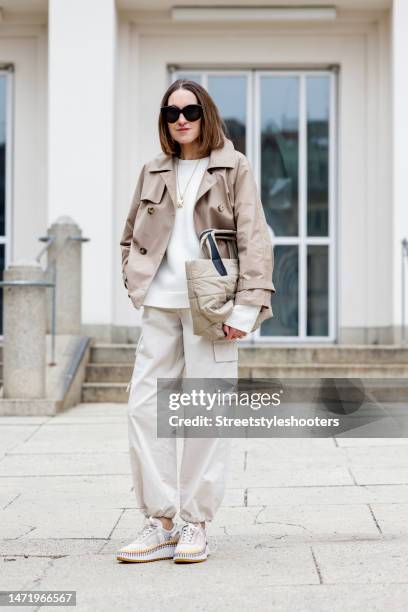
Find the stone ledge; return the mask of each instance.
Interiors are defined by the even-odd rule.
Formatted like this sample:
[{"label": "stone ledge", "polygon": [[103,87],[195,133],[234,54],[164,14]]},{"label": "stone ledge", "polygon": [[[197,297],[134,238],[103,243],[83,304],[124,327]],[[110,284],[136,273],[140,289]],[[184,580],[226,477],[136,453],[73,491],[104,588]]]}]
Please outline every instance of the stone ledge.
[{"label": "stone ledge", "polygon": [[64,334],[57,335],[55,339],[55,364],[51,365],[52,336],[47,333],[46,342],[46,359],[45,363],[46,373],[46,398],[4,398],[4,386],[0,390],[0,416],[53,416],[70,407],[78,405],[81,401],[82,387],[85,378],[86,366],[89,361],[92,342],[92,337]]},{"label": "stone ledge", "polygon": [[58,400],[38,399],[0,399],[0,416],[54,416],[62,410],[62,402]]}]

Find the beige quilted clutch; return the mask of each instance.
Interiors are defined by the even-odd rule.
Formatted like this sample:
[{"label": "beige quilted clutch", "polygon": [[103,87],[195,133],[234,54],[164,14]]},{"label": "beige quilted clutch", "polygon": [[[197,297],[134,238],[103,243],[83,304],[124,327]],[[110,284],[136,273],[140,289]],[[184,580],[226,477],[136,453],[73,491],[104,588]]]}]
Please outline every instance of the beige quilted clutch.
[{"label": "beige quilted clutch", "polygon": [[[237,257],[236,230],[228,230],[206,229],[200,235],[200,247],[203,258],[185,262],[188,293],[192,316],[194,334],[214,340],[226,337],[222,327],[224,322],[231,313],[233,309],[239,274],[239,261]],[[218,235],[228,241],[229,258],[221,258],[216,239]]]}]

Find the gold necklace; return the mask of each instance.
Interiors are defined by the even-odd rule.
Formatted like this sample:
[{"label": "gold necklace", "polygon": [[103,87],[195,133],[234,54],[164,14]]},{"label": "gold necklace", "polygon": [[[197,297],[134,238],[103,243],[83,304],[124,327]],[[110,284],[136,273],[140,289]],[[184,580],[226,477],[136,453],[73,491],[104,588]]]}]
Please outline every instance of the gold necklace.
[{"label": "gold necklace", "polygon": [[183,193],[181,193],[181,191],[179,183],[179,175],[178,171],[179,161],[179,157],[177,160],[176,174],[176,178],[178,190],[178,194],[180,194],[177,198],[177,207],[179,208],[183,207],[184,203],[184,196],[191,180],[198,165],[201,160],[202,159],[198,159],[189,180],[188,180],[187,184],[184,189]]}]

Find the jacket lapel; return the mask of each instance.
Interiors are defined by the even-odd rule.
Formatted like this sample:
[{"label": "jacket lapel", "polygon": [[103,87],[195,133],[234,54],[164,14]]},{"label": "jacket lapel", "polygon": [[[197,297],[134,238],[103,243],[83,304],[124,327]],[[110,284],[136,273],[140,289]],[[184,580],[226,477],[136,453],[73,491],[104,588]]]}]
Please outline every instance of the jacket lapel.
[{"label": "jacket lapel", "polygon": [[[226,139],[223,147],[219,149],[213,149],[210,153],[210,157],[209,162],[198,189],[196,199],[196,203],[207,193],[216,182],[216,176],[212,173],[212,169],[217,168],[234,167],[235,163],[234,148],[232,141]],[[174,206],[177,207],[176,171],[175,166],[175,161],[172,156],[166,155],[162,153],[151,162],[148,165],[147,169],[152,173],[159,172],[166,185]]]},{"label": "jacket lapel", "polygon": [[197,193],[196,200],[196,204],[200,199],[200,198],[206,194],[216,182],[216,176],[209,172],[208,167],[204,173],[200,184]]},{"label": "jacket lapel", "polygon": [[176,180],[175,170],[174,169],[164,172],[159,173],[161,174],[161,178],[165,183],[167,187],[169,193],[174,206],[176,208],[177,197]]}]

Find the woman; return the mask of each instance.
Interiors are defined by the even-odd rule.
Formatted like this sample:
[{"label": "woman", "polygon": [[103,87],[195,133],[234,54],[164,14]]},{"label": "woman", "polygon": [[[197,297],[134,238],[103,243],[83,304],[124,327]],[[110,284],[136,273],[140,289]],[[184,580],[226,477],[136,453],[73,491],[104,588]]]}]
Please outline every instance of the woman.
[{"label": "woman", "polygon": [[[135,308],[143,307],[141,335],[137,347],[128,405],[128,419],[131,471],[138,505],[147,520],[134,541],[117,552],[117,560],[137,562],[171,558],[176,562],[194,562],[207,560],[209,550],[206,535],[206,523],[212,520],[224,496],[231,441],[225,438],[185,438],[180,473],[180,518],[185,522],[181,529],[173,523],[178,506],[176,439],[156,438],[156,378],[238,378],[238,354],[237,339],[243,337],[262,321],[271,316],[272,271],[273,265],[271,244],[263,210],[247,158],[234,149],[232,142],[226,138],[217,108],[206,90],[195,82],[181,79],[169,86],[162,100],[159,121],[159,136],[163,152],[143,167],[139,177],[121,239],[123,280]],[[199,235],[205,228],[236,229],[240,276],[233,310],[223,325],[225,339],[213,341],[193,333],[184,262],[200,257]],[[220,256],[228,257],[227,242],[219,240]]]}]

